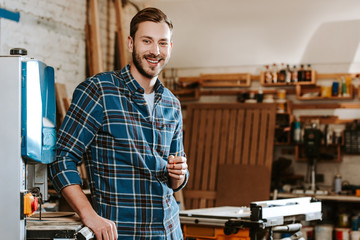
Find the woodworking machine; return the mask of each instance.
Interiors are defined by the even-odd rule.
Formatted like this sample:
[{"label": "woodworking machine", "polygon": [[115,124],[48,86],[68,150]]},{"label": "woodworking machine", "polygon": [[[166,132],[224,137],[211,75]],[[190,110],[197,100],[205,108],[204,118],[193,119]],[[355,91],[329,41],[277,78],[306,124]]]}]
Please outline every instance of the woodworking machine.
[{"label": "woodworking machine", "polygon": [[295,198],[287,199],[252,202],[249,208],[243,207],[219,207],[203,209],[186,210],[180,211],[180,220],[184,227],[195,226],[201,226],[203,232],[205,227],[212,226],[223,227],[225,235],[237,234],[238,230],[249,229],[249,236],[251,240],[266,239],[271,240],[274,232],[287,232],[295,235],[299,233],[302,226],[300,221],[308,221],[321,220],[322,216],[321,202],[310,197],[304,197],[302,198]]},{"label": "woodworking machine", "polygon": [[45,227],[50,223],[39,219],[34,220],[31,216],[37,209],[41,210],[41,203],[48,198],[47,173],[47,165],[55,160],[56,128],[56,111],[55,90],[54,69],[40,61],[26,56],[26,49],[12,49],[9,56],[0,56],[0,81],[2,92],[0,96],[1,123],[2,129],[0,139],[0,150],[1,156],[0,179],[2,198],[0,208],[0,239],[22,240],[27,239],[44,239],[39,237],[45,233],[53,237],[45,239],[64,238],[68,235],[73,237],[75,232],[83,226],[79,220],[71,223],[58,222],[49,227]]},{"label": "woodworking machine", "polygon": [[56,109],[55,100],[54,69],[37,60],[26,57],[26,49],[12,49],[9,56],[0,56],[0,82],[2,91],[0,95],[1,117],[0,121],[2,128],[0,139],[1,165],[0,171],[2,198],[0,209],[0,233],[2,239],[26,239],[26,219],[36,211],[40,203],[47,198],[47,164],[53,162],[55,157],[56,127]]},{"label": "woodworking machine", "polygon": [[288,232],[294,234],[300,231],[302,227],[300,223],[302,221],[309,221],[320,220],[322,219],[321,202],[310,197],[304,197],[302,198],[298,198],[264,201],[252,202],[250,205],[250,217],[239,219],[232,219],[225,223],[225,232],[230,233],[241,227],[245,227],[250,229],[250,237],[252,240],[263,239],[266,234],[268,240],[272,240],[272,232]]}]

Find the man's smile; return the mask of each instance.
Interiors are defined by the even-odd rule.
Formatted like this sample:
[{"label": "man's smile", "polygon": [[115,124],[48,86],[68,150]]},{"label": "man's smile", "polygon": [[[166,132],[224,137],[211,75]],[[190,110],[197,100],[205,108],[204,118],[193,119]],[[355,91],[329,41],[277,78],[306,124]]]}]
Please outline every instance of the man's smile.
[{"label": "man's smile", "polygon": [[162,59],[163,58],[156,58],[146,57],[145,55],[145,58],[147,61],[148,62],[151,64],[153,64],[157,65]]}]

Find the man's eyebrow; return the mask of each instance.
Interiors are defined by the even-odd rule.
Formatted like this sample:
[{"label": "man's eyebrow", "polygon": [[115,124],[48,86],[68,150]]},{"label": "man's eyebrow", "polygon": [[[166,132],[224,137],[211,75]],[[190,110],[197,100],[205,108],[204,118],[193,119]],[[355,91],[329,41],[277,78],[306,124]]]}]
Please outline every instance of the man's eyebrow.
[{"label": "man's eyebrow", "polygon": [[148,38],[152,39],[152,37],[145,35],[139,37],[144,38]]},{"label": "man's eyebrow", "polygon": [[[144,38],[153,40],[153,37],[145,35],[141,36],[140,37],[140,38]],[[158,40],[161,41],[170,41],[168,42],[172,41],[168,38],[162,38]]]}]

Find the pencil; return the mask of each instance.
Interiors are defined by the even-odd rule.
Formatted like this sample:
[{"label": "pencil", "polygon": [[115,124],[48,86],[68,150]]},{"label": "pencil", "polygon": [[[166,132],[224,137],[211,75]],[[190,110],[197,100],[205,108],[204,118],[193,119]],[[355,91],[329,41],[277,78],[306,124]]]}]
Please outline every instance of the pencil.
[{"label": "pencil", "polygon": [[[176,158],[178,154],[178,152],[176,152],[175,157]],[[175,165],[175,161],[173,164]]]}]

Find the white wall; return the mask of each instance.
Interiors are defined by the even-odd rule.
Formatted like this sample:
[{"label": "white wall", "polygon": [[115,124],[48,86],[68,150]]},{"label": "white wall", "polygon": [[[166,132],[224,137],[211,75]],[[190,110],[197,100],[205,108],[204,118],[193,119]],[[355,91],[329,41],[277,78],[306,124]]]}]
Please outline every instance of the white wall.
[{"label": "white wall", "polygon": [[175,25],[173,57],[169,66],[179,68],[250,66],[284,62],[294,64],[303,62],[315,64],[346,64],[348,70],[350,63],[360,63],[360,2],[356,0],[339,1],[335,0],[304,0],[300,1],[276,0],[269,1],[265,0],[226,0],[222,1],[214,0],[179,0],[175,1],[165,0],[151,0],[151,4],[164,10],[172,19]]},{"label": "white wall", "polygon": [[[226,0],[222,1],[212,0],[153,0],[150,5],[161,8],[170,16],[174,23],[174,45],[172,57],[169,63],[169,68],[177,68],[178,76],[196,76],[202,73],[233,72],[249,72],[253,74],[259,74],[265,64],[279,63],[283,62],[292,64],[309,63],[320,73],[353,72],[360,72],[360,1],[356,0],[339,1],[333,0],[303,0],[299,1],[277,0]],[[325,185],[331,187],[334,175],[339,172],[343,175],[343,179],[353,184],[360,184],[358,173],[360,169],[360,156],[345,155],[342,163],[318,163],[318,172],[325,174]],[[283,156],[293,160],[294,173],[306,175],[307,167],[305,163],[294,162],[294,155],[283,155],[280,147],[274,154],[274,159]],[[236,97],[202,97],[200,101],[215,102],[236,101]],[[302,115],[312,114],[308,111],[299,111],[295,114]],[[252,86],[256,88],[260,85],[256,81]],[[356,111],[355,117],[359,117],[359,110]],[[357,98],[354,102],[360,103]]]}]

